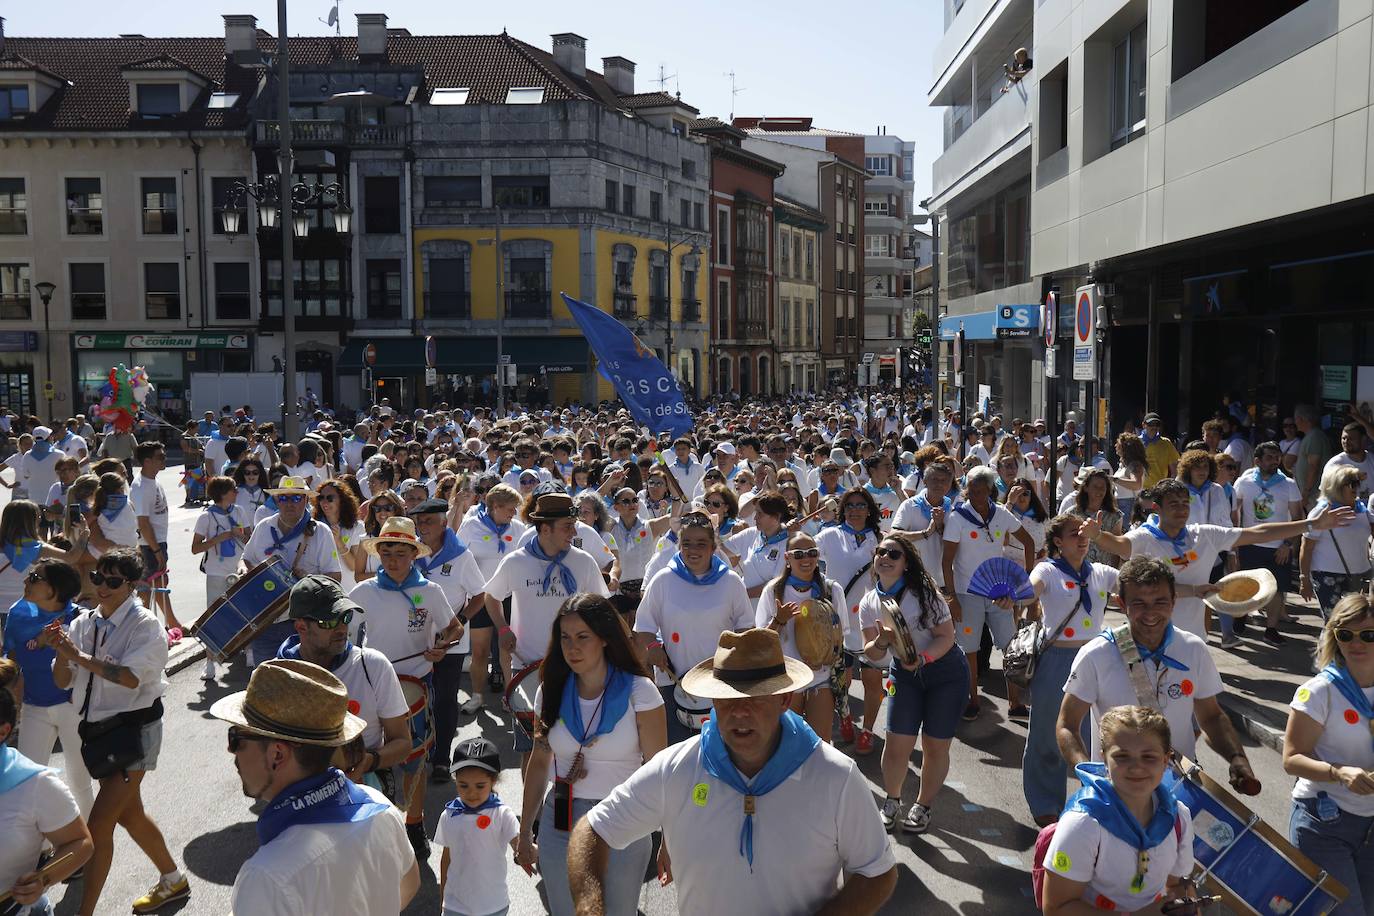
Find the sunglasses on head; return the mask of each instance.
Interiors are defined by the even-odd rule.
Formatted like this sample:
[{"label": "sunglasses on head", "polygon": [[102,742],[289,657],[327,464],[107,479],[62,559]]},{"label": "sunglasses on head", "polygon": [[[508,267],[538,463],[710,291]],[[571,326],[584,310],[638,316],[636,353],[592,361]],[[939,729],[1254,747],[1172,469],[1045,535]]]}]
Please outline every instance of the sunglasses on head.
[{"label": "sunglasses on head", "polygon": [[292,495],[288,496],[279,496],[275,497],[276,503],[295,504],[304,501],[305,497],[300,495]]},{"label": "sunglasses on head", "polygon": [[697,513],[682,516],[681,527],[696,527],[708,529],[714,529],[714,522],[707,516]]},{"label": "sunglasses on head", "polygon": [[819,558],[820,552],[818,548],[804,548],[794,549],[786,551],[787,558],[794,560],[812,559]]},{"label": "sunglasses on head", "polygon": [[237,753],[245,742],[264,742],[272,740],[264,736],[242,730],[237,726],[231,726],[228,731],[227,741],[229,753]]},{"label": "sunglasses on head", "polygon": [[1337,640],[1342,643],[1349,643],[1353,641],[1358,637],[1361,641],[1367,644],[1374,644],[1374,629],[1363,629],[1356,631],[1344,628],[1340,628],[1333,631]]},{"label": "sunglasses on head", "polygon": [[89,580],[97,587],[104,585],[112,589],[118,589],[128,582],[133,582],[128,577],[106,575],[95,571],[89,573]]},{"label": "sunglasses on head", "polygon": [[898,548],[889,548],[877,547],[874,552],[875,558],[885,558],[896,561],[903,558],[904,554],[902,550]]}]

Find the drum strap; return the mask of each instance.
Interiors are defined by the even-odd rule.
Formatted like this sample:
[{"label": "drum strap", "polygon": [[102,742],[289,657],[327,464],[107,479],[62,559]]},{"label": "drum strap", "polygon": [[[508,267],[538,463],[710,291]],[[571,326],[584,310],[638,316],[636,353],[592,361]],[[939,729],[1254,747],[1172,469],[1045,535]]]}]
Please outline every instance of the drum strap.
[{"label": "drum strap", "polygon": [[1138,704],[1162,713],[1158,699],[1157,690],[1151,685],[1144,669],[1144,663],[1140,656],[1139,650],[1131,636],[1129,625],[1122,625],[1112,630],[1114,640],[1123,662],[1127,668],[1128,675],[1137,698]]}]

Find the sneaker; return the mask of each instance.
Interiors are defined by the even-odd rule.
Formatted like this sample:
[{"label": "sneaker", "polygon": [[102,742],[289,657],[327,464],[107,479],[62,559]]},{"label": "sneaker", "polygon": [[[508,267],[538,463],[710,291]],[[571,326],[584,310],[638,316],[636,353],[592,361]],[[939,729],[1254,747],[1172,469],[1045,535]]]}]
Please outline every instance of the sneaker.
[{"label": "sneaker", "polygon": [[417,860],[422,862],[428,859],[430,854],[430,845],[422,822],[411,823],[407,822],[405,826],[407,835]]},{"label": "sneaker", "polygon": [[473,695],[460,706],[460,711],[465,714],[472,715],[477,713],[483,705],[483,701],[481,696]]},{"label": "sneaker", "polygon": [[979,701],[973,700],[967,704],[962,714],[963,721],[972,721],[976,720],[981,710]]},{"label": "sneaker", "polygon": [[504,674],[500,669],[495,667],[489,672],[488,679],[488,686],[493,693],[500,694],[504,693],[505,683]]},{"label": "sneaker", "polygon": [[1275,646],[1280,646],[1286,641],[1284,635],[1283,637],[1275,627],[1266,627],[1263,636],[1264,641]]},{"label": "sneaker", "polygon": [[900,802],[898,798],[886,797],[880,808],[880,817],[885,829],[891,829],[893,826],[900,812]]},{"label": "sneaker", "polygon": [[846,715],[841,718],[839,729],[840,739],[842,743],[853,743],[855,739],[855,731],[852,716]]},{"label": "sneaker", "polygon": [[874,748],[874,737],[872,733],[865,729],[859,733],[855,747],[855,752],[860,755],[866,755],[871,754]]},{"label": "sneaker", "polygon": [[132,908],[132,913],[137,914],[153,913],[165,905],[174,901],[190,897],[190,889],[188,880],[183,876],[181,880],[175,884],[170,886],[160,880],[148,893],[134,901]]},{"label": "sneaker", "polygon": [[908,833],[922,834],[928,831],[931,818],[930,808],[915,802],[911,807],[902,823],[902,831]]},{"label": "sneaker", "polygon": [[450,779],[449,764],[439,763],[437,762],[433,764],[430,776],[430,782],[436,784],[445,783]]},{"label": "sneaker", "polygon": [[1230,636],[1223,635],[1220,641],[1220,647],[1224,649],[1230,649],[1241,645],[1242,641],[1234,632]]},{"label": "sneaker", "polygon": [[1009,706],[1008,715],[1011,720],[1022,721],[1028,721],[1030,713],[1029,707],[1023,705]]}]

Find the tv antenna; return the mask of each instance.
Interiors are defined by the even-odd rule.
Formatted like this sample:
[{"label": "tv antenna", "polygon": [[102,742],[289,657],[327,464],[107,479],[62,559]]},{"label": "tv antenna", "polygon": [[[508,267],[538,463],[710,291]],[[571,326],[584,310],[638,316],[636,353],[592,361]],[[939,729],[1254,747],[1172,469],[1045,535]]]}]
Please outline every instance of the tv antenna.
[{"label": "tv antenna", "polygon": [[659,75],[657,79],[652,81],[658,84],[660,92],[665,92],[667,82],[674,81],[676,89],[681,87],[677,85],[678,74],[676,73],[669,75],[665,73],[665,66],[661,63],[658,68]]},{"label": "tv antenna", "polygon": [[745,88],[737,86],[737,80],[735,71],[731,70],[725,75],[729,77],[731,85],[731,102],[729,120],[733,124],[736,97],[741,93],[745,91]]}]

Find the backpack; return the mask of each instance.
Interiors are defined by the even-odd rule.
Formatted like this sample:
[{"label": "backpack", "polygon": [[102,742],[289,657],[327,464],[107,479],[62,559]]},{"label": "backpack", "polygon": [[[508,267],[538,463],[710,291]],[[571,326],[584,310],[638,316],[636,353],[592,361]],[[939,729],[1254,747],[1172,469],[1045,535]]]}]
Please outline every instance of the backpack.
[{"label": "backpack", "polygon": [[[1047,852],[1055,833],[1057,826],[1057,821],[1040,829],[1034,845],[1031,874],[1033,890],[1033,895],[1037,909],[1043,909],[1043,890],[1045,878],[1045,868],[1044,863]],[[1174,824],[1174,833],[1177,843],[1182,840],[1182,824],[1181,817],[1176,813]]]}]

